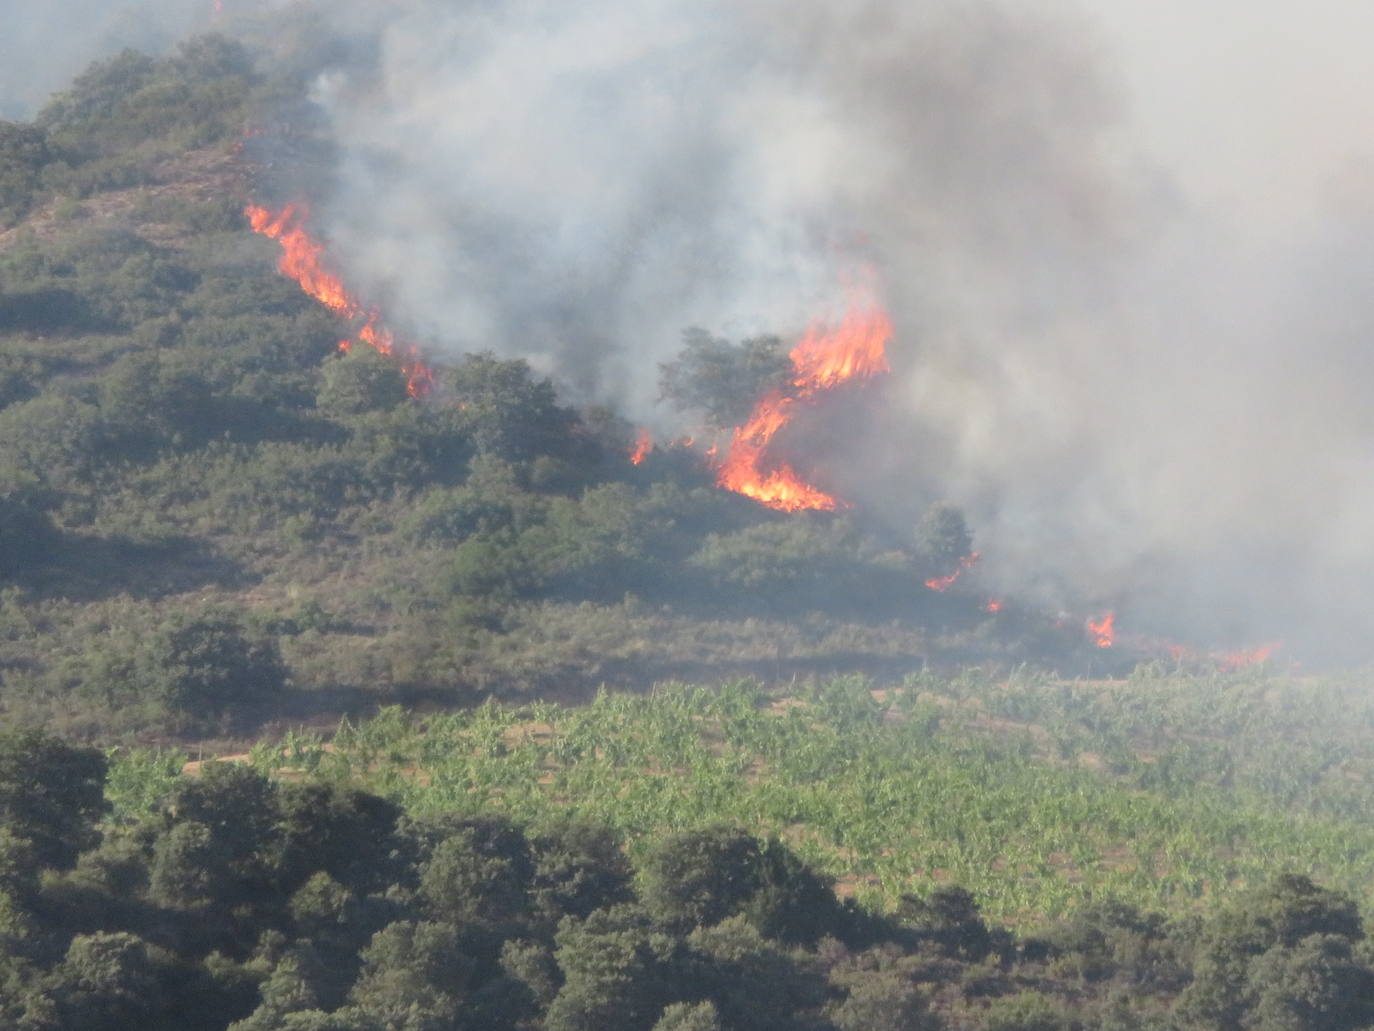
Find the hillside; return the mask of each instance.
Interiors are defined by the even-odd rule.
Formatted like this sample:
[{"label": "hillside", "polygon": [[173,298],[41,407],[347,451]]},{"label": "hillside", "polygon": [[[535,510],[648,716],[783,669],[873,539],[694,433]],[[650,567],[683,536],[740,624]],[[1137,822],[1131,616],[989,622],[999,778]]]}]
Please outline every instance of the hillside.
[{"label": "hillside", "polygon": [[[957,568],[970,543],[960,516],[946,509],[898,534],[857,512],[780,514],[716,486],[709,460],[686,444],[663,444],[632,465],[635,429],[608,410],[571,408],[524,362],[480,353],[431,362],[436,386],[426,397],[408,397],[398,363],[360,347],[337,353],[359,324],[315,302],[277,270],[278,246],[250,231],[244,207],[280,187],[283,169],[265,164],[254,115],[274,92],[238,44],[211,36],[160,62],[129,53],[93,67],[27,125],[3,126],[0,150],[6,228],[0,235],[0,463],[3,474],[3,712],[102,739],[227,734],[368,712],[378,704],[467,705],[486,696],[584,698],[600,684],[640,691],[658,680],[759,676],[770,682],[846,671],[898,677],[923,666],[1040,657],[1071,669],[1108,668],[1082,633],[1012,605],[991,615],[975,595],[930,590],[925,581]],[[685,358],[757,363],[757,348],[688,334]],[[711,382],[688,362],[673,381],[699,403],[712,404]],[[300,129],[277,129],[303,155],[326,145]],[[204,659],[198,682],[179,682],[175,670]]]}]

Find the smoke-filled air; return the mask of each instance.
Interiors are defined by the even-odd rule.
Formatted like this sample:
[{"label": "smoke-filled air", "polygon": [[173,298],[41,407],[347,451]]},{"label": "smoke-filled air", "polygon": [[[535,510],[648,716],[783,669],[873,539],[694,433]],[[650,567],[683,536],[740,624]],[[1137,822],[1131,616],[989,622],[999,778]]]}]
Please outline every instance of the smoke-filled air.
[{"label": "smoke-filled air", "polygon": [[25,116],[87,60],[125,42],[155,49],[192,27],[257,41],[263,59],[303,62],[302,97],[332,142],[327,161],[290,168],[270,130],[254,144],[278,177],[267,207],[305,202],[332,262],[366,311],[383,310],[391,330],[436,358],[483,350],[529,359],[571,402],[612,404],[659,440],[699,428],[659,398],[658,378],[692,326],[732,341],[774,333],[791,346],[858,320],[883,320],[878,357],[832,405],[814,405],[788,451],[804,485],[898,532],[938,498],[962,507],[976,533],[983,584],[1072,612],[1113,612],[1117,629],[1205,643],[1280,641],[1305,662],[1369,658],[1366,627],[1373,592],[1374,420],[1364,381],[1374,372],[1369,121],[1330,59],[1363,35],[1350,14],[1239,3],[1216,27],[1191,25],[1166,4],[721,0],[356,0],[321,4],[130,2],[106,18],[106,6],[62,1],[0,15],[0,38],[23,47],[0,64],[0,91],[12,117]]}]

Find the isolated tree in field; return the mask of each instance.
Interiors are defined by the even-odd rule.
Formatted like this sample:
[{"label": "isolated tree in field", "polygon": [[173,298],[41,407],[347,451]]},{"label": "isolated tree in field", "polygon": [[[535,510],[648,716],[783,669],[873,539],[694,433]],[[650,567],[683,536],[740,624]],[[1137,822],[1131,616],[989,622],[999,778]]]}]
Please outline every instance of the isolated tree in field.
[{"label": "isolated tree in field", "polygon": [[169,711],[194,718],[217,715],[277,698],[288,685],[288,672],[275,639],[250,629],[240,617],[230,612],[211,612],[196,616],[179,616],[167,625],[149,642],[138,664],[142,688]]},{"label": "isolated tree in field", "polygon": [[720,338],[711,337],[704,329],[692,328],[683,332],[684,346],[673,361],[660,364],[659,395],[678,411],[702,411],[711,425],[724,430],[747,422],[755,403],[765,394],[786,389],[791,377],[792,363],[779,338],[772,336],[755,337],[736,344]]}]

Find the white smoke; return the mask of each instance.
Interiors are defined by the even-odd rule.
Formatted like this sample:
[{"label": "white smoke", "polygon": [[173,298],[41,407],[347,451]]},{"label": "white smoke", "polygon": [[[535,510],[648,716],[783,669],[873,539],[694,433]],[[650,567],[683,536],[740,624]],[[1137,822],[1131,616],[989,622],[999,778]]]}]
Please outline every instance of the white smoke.
[{"label": "white smoke", "polygon": [[[731,336],[796,332],[844,307],[847,283],[873,274],[895,319],[894,375],[850,426],[835,425],[827,469],[846,495],[898,528],[937,495],[967,507],[989,576],[1003,586],[1120,607],[1118,625],[1210,640],[1288,638],[1294,651],[1365,656],[1374,538],[1364,529],[1374,505],[1374,420],[1363,383],[1374,368],[1374,304],[1368,298],[1374,189],[1357,103],[1319,102],[1370,82],[1346,65],[1361,34],[1332,10],[1287,27],[1273,2],[1231,3],[1215,28],[1173,0],[1078,5],[1020,0],[813,0],[391,0],[339,0],[320,23],[347,40],[314,88],[340,150],[335,189],[317,206],[334,249],[361,295],[383,301],[390,320],[439,347],[529,357],[581,400],[610,400],[651,425],[670,417],[654,400],[658,363],[671,357],[688,325]],[[1310,52],[1332,25],[1330,54]]]}]

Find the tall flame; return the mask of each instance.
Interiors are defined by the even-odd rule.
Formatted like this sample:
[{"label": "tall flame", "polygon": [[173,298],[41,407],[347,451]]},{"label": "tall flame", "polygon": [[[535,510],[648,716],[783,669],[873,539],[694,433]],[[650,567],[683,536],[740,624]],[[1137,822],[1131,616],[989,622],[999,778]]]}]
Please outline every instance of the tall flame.
[{"label": "tall flame", "polygon": [[640,465],[654,447],[652,437],[647,429],[640,429],[630,453],[630,462],[635,465]]},{"label": "tall flame", "polygon": [[771,508],[785,511],[814,510],[833,511],[842,504],[834,497],[809,484],[787,462],[767,463],[767,452],[774,437],[791,420],[796,406],[855,377],[865,378],[889,371],[884,349],[893,332],[888,316],[879,308],[855,308],[833,332],[813,327],[789,353],[793,368],[792,392],[775,391],[760,399],[746,424],[735,429],[725,459],[717,473],[717,483],[722,487],[746,495]]},{"label": "tall flame", "polygon": [[[311,237],[304,227],[306,212],[302,205],[289,204],[278,212],[250,204],[244,211],[254,232],[278,241],[284,250],[277,264],[279,271],[297,282],[305,293],[334,311],[350,319],[363,319],[364,323],[357,333],[358,340],[384,355],[396,357],[406,378],[410,394],[415,397],[427,393],[433,385],[434,373],[420,358],[416,349],[409,345],[399,354],[392,333],[382,325],[379,311],[364,309],[336,275],[325,268],[322,260],[323,246]],[[341,350],[348,351],[352,342],[345,340],[340,343]]]}]

